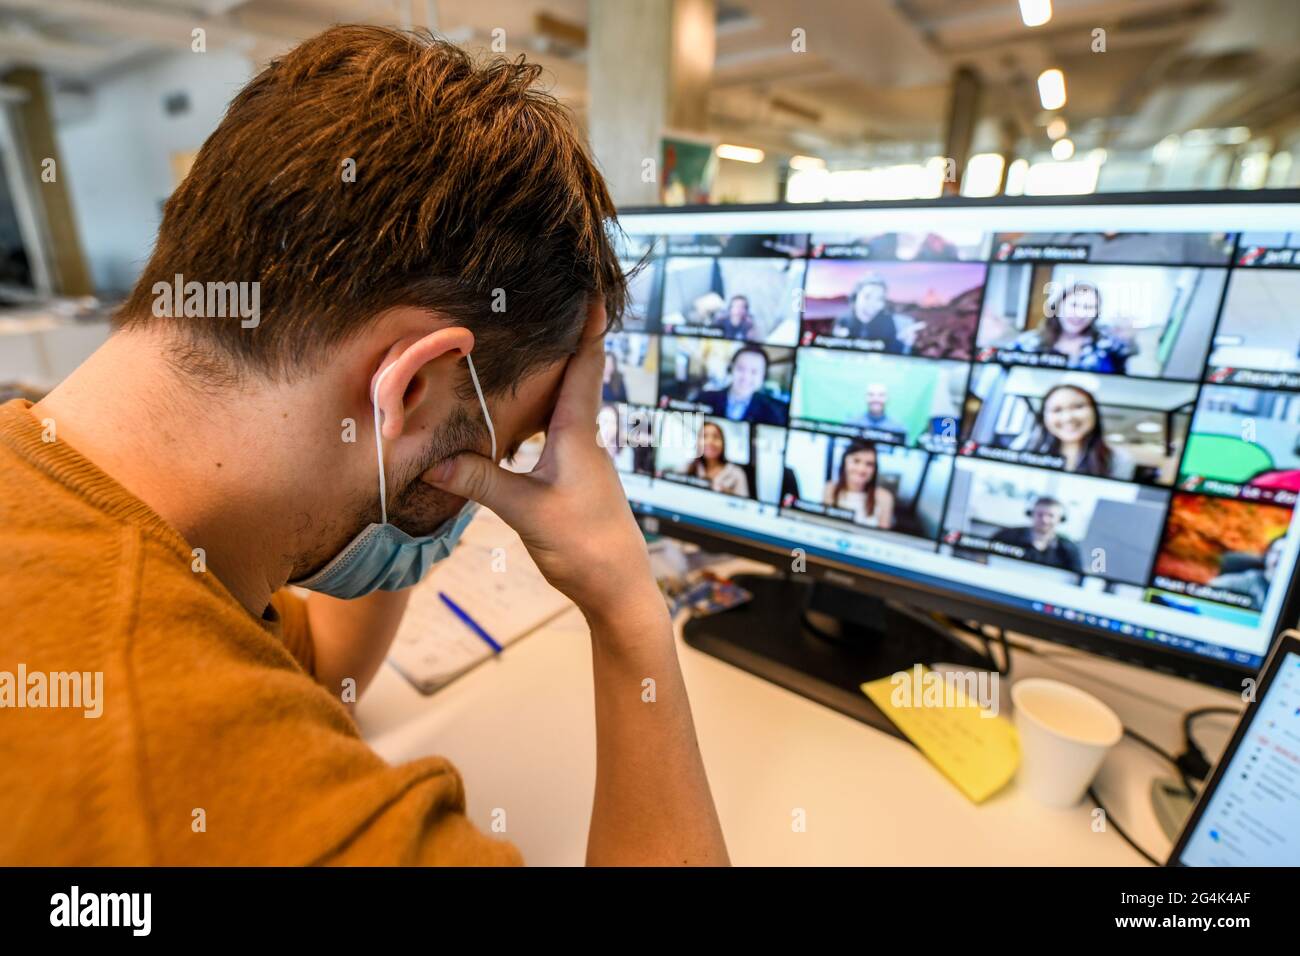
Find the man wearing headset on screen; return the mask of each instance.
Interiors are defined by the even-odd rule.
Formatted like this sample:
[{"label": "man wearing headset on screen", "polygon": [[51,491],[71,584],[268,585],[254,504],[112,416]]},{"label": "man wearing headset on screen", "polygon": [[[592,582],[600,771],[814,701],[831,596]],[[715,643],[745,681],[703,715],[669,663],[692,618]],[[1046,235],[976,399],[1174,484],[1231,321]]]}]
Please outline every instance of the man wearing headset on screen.
[{"label": "man wearing headset on screen", "polygon": [[1065,510],[1061,501],[1049,496],[1040,496],[1034,501],[1027,513],[1031,520],[1030,526],[1002,529],[994,535],[993,541],[1015,547],[1023,551],[1022,559],[1035,563],[1051,566],[1079,574],[1083,573],[1081,554],[1077,545],[1058,531],[1065,519]]},{"label": "man wearing headset on screen", "polygon": [[[566,112],[533,87],[538,68],[499,60],[477,65],[452,45],[379,27],[334,27],[276,60],[238,95],[165,209],[155,249],[106,344],[35,407],[19,400],[0,408],[0,593],[6,594],[5,651],[32,671],[101,675],[102,711],[83,721],[44,706],[3,712],[0,730],[0,864],[474,864],[519,862],[517,849],[470,824],[460,775],[438,756],[390,767],[362,741],[347,709],[383,662],[413,586],[452,548],[479,501],[515,527],[549,581],[574,601],[591,627],[598,768],[586,859],[593,864],[723,864],[727,857],[694,735],[666,608],[610,457],[595,440],[607,312],[618,315],[626,295],[624,276],[605,228],[614,207]],[[257,281],[262,309],[249,323],[202,311],[204,284]],[[542,428],[548,444],[533,474],[512,474],[496,464]],[[158,298],[178,274],[197,290],[181,315]],[[355,184],[338,176],[347,149],[360,152]],[[647,676],[658,684],[653,708],[640,697]],[[290,582],[314,592],[305,601],[283,589]]]}]

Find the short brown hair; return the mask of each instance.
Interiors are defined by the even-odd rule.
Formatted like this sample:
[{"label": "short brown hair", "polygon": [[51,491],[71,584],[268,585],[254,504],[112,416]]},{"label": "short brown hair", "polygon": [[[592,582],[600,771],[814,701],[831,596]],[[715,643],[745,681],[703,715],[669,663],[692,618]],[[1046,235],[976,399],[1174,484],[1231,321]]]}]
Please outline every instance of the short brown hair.
[{"label": "short brown hair", "polygon": [[[203,145],[186,179],[166,203],[154,253],[115,321],[122,328],[166,321],[183,332],[178,356],[190,370],[236,380],[249,369],[284,380],[326,364],[333,349],[383,311],[396,306],[421,307],[447,315],[474,331],[476,367],[484,388],[495,393],[572,352],[585,320],[587,297],[602,296],[612,323],[625,307],[626,283],[613,245],[615,207],[564,106],[536,87],[540,66],[497,58],[476,63],[466,52],[430,34],[351,24],[329,29],[272,62],[236,96],[219,126]],[[246,329],[237,318],[157,316],[154,287],[180,274],[186,283],[259,282],[259,322]],[[345,181],[345,161],[354,160],[355,181]]]}]

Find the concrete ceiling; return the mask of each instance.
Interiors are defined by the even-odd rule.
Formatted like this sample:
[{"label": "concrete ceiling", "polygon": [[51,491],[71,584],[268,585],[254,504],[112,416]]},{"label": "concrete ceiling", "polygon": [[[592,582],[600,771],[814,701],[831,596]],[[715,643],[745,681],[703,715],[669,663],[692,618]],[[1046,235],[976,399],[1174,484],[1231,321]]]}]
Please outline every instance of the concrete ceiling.
[{"label": "concrete ceiling", "polygon": [[[712,134],[774,150],[849,157],[941,147],[951,76],[959,66],[974,68],[981,82],[978,148],[992,148],[990,137],[1010,134],[1029,150],[1047,145],[1035,77],[1046,67],[1060,67],[1066,74],[1069,100],[1063,112],[1080,147],[1144,147],[1190,128],[1245,125],[1257,130],[1295,126],[1300,115],[1300,0],[1053,0],[1054,16],[1044,27],[1025,28],[1013,0],[718,0],[717,58],[708,99]],[[61,77],[91,80],[163,51],[188,49],[192,28],[205,27],[209,48],[231,46],[259,62],[332,22],[351,21],[427,24],[471,47],[488,47],[495,29],[504,29],[508,49],[543,63],[551,89],[582,114],[586,103],[585,30],[588,2],[619,3],[627,0],[0,0],[0,70],[19,65],[37,66]],[[792,52],[791,31],[803,29],[807,52]],[[1093,52],[1094,29],[1105,29],[1105,53]]]}]

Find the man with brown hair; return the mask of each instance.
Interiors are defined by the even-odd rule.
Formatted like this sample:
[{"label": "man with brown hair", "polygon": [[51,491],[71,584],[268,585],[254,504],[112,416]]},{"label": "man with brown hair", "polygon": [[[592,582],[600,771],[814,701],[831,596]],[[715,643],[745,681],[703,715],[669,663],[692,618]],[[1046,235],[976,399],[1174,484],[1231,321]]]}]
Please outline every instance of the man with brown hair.
[{"label": "man with brown hair", "polygon": [[[4,656],[30,673],[101,675],[99,717],[24,686],[22,706],[0,694],[0,864],[517,863],[518,851],[468,824],[460,776],[439,757],[390,768],[361,741],[340,694],[365,686],[381,664],[405,607],[407,588],[452,548],[476,500],[517,529],[544,574],[584,612],[592,634],[598,762],[587,861],[620,864],[726,863],[726,852],[698,751],[665,608],[613,466],[594,438],[607,316],[621,313],[626,286],[606,228],[615,211],[601,179],[558,103],[533,88],[538,68],[499,60],[481,64],[432,37],[355,25],[328,30],[275,61],[239,94],[165,209],[155,249],[108,342],[41,402],[0,407],[0,594],[6,595]],[[531,475],[513,475],[495,463],[544,428],[547,449]],[[657,681],[657,703],[641,702],[644,678]],[[291,581],[315,592],[305,602],[282,588]]]}]

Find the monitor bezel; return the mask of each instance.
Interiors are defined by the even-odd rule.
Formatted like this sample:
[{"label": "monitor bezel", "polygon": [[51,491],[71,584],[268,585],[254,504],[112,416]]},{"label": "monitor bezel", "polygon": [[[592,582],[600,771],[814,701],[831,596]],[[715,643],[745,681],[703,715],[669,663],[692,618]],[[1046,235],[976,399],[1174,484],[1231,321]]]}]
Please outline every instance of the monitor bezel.
[{"label": "monitor bezel", "polygon": [[[1089,626],[1029,611],[1023,611],[993,600],[956,593],[809,551],[806,571],[814,578],[876,598],[891,599],[958,618],[979,621],[1125,663],[1214,686],[1240,690],[1243,680],[1257,674],[1259,670],[1122,635],[1100,633]],[[620,229],[623,216],[842,211],[1040,206],[1068,208],[1083,205],[1300,205],[1300,189],[1269,189],[1138,193],[1104,193],[1081,196],[943,197],[937,199],[852,202],[661,206],[629,206],[618,210]],[[783,568],[791,554],[785,548],[702,525],[687,517],[633,510],[643,529]],[[1280,635],[1300,621],[1300,562],[1292,574],[1273,632],[1261,656],[1267,661]]]},{"label": "monitor bezel", "polygon": [[1166,866],[1185,866],[1180,858],[1232,759],[1257,715],[1259,706],[1267,695],[1282,663],[1289,653],[1300,654],[1300,634],[1293,630],[1287,630],[1277,637],[1269,655],[1260,669],[1254,695],[1243,709],[1228,743],[1202,787],[1166,861]]}]

